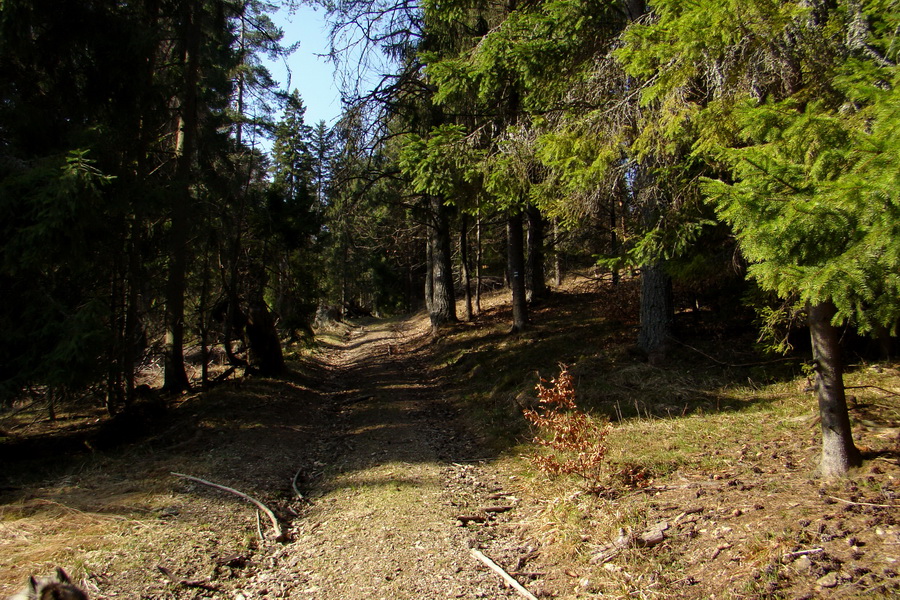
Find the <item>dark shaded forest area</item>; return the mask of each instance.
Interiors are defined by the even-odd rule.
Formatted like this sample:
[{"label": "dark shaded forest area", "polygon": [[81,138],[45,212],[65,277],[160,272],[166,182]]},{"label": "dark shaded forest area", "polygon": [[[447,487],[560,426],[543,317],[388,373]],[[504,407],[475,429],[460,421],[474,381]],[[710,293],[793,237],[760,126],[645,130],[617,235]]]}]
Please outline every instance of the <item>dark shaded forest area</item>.
[{"label": "dark shaded forest area", "polygon": [[[829,480],[862,465],[863,453],[854,440],[844,379],[848,363],[891,358],[900,321],[900,4],[896,1],[573,0],[437,1],[349,0],[321,3],[332,29],[332,58],[346,83],[342,116],[336,124],[307,124],[300,92],[279,88],[261,59],[289,56],[299,40],[286,40],[271,15],[299,3],[258,0],[4,0],[0,6],[0,337],[0,415],[40,410],[51,423],[62,408],[102,406],[127,438],[128,414],[234,379],[296,377],[291,360],[316,344],[316,334],[346,320],[426,313],[431,344],[454,340],[486,314],[485,298],[508,297],[504,334],[514,346],[539,322],[574,331],[596,317],[590,303],[561,322],[551,317],[567,281],[592,282],[607,295],[603,316],[628,322],[632,352],[652,368],[666,368],[688,332],[704,331],[723,348],[742,343],[762,361],[811,357],[802,368],[819,402],[819,474]],[[154,368],[162,374],[151,386],[139,376]],[[572,357],[547,355],[545,370]]]}]

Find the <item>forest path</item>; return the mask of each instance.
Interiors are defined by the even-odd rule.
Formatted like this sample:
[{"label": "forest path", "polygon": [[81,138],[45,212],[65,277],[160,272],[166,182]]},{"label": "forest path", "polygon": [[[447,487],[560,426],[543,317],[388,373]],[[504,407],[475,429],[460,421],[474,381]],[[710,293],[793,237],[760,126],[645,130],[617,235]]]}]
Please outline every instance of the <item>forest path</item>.
[{"label": "forest path", "polygon": [[330,373],[323,390],[335,415],[327,435],[329,452],[314,464],[319,468],[304,485],[314,504],[304,517],[294,522],[294,542],[286,549],[278,576],[284,579],[287,565],[295,582],[303,584],[290,595],[324,600],[385,599],[507,598],[517,596],[472,557],[469,550],[485,532],[459,526],[457,518],[491,502],[490,495],[503,491],[494,473],[474,459],[471,448],[454,424],[454,411],[442,396],[438,382],[432,378],[420,354],[428,335],[411,322],[370,321],[364,326],[350,329],[339,343],[326,345],[324,358]]},{"label": "forest path", "polygon": [[[469,553],[474,546],[508,567],[519,565],[532,548],[509,521],[521,518],[516,509],[497,514],[480,509],[517,504],[500,482],[513,486],[475,442],[430,364],[431,338],[426,316],[399,320],[369,320],[320,337],[318,351],[281,379],[251,378],[233,380],[211,390],[170,398],[161,421],[152,422],[145,436],[92,452],[84,443],[98,441],[98,413],[68,414],[54,423],[35,417],[38,427],[22,428],[21,442],[46,451],[38,457],[9,442],[4,451],[16,459],[0,466],[0,599],[15,592],[30,575],[48,575],[57,564],[67,569],[95,600],[121,596],[154,600],[306,600],[512,598],[517,595]],[[289,538],[281,544],[264,535],[265,522],[254,524],[254,507],[236,496],[172,474],[186,473],[254,496],[277,513]],[[461,527],[459,515],[482,519]],[[292,478],[305,498],[296,498]]]}]

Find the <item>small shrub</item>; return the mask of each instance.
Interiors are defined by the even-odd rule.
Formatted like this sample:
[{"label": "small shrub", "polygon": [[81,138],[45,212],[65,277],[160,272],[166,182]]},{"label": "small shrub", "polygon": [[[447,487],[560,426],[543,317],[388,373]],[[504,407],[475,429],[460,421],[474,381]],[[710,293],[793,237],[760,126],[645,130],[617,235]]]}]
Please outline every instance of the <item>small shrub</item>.
[{"label": "small shrub", "polygon": [[609,423],[601,425],[576,406],[572,377],[565,365],[560,365],[560,374],[546,385],[546,380],[541,379],[536,388],[540,405],[537,410],[527,409],[523,411],[524,416],[539,431],[533,441],[549,450],[546,454],[535,456],[531,459],[541,471],[550,475],[560,475],[573,474],[582,477],[591,489],[600,488],[604,460],[606,453],[605,439],[609,429]]}]

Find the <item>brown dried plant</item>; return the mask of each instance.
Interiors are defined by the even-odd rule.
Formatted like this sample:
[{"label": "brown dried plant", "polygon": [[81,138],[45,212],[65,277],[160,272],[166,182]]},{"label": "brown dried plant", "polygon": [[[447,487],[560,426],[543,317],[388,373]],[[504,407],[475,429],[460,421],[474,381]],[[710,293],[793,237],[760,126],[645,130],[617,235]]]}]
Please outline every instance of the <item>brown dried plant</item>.
[{"label": "brown dried plant", "polygon": [[605,439],[609,430],[608,422],[602,425],[578,408],[575,402],[575,393],[572,376],[565,364],[560,364],[560,374],[548,382],[542,379],[535,387],[540,405],[539,410],[527,409],[523,411],[525,418],[539,431],[533,441],[547,449],[547,453],[532,457],[532,461],[541,471],[550,475],[574,474],[583,478],[592,490],[600,487],[606,450]]}]

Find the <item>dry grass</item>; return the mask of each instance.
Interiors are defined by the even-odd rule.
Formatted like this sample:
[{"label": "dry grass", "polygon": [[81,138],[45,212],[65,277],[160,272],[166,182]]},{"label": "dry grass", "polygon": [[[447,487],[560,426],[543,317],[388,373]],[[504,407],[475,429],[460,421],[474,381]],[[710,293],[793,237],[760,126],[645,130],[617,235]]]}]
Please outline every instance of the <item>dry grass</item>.
[{"label": "dry grass", "polygon": [[[430,338],[425,314],[389,326],[417,332],[400,343],[381,341],[378,352],[415,355],[426,351],[434,360],[433,374],[440,375],[469,421],[467,433],[487,439],[485,456],[500,456],[490,466],[519,500],[506,525],[513,534],[496,540],[538,549],[522,570],[537,572],[545,591],[559,598],[886,598],[900,591],[900,524],[896,507],[900,504],[900,368],[895,364],[858,364],[847,374],[855,438],[868,457],[864,466],[845,480],[826,483],[815,478],[820,439],[814,397],[805,390],[805,377],[785,366],[726,367],[686,347],[678,348],[665,368],[652,367],[631,351],[636,322],[628,307],[611,310],[612,294],[584,281],[534,310],[532,328],[521,336],[507,336],[508,310],[503,292],[485,297],[485,312],[476,322],[450,327],[438,341]],[[244,554],[257,545],[253,511],[235,499],[170,478],[169,471],[191,472],[270,500],[283,496],[303,446],[323,424],[303,410],[310,400],[303,387],[303,377],[278,384],[254,379],[174,401],[172,411],[191,428],[163,429],[144,445],[109,455],[83,453],[58,470],[52,460],[37,470],[24,461],[10,478],[17,491],[5,494],[0,509],[0,595],[14,593],[28,575],[63,565],[81,582],[145,597],[174,597],[154,568],[161,563],[196,579],[216,571],[219,558]],[[554,377],[560,361],[572,367],[578,406],[613,424],[607,437],[605,488],[598,494],[585,492],[578,477],[546,477],[526,458],[536,450],[521,410],[533,403],[538,376]],[[437,485],[429,478],[393,480],[406,465],[386,460],[370,479],[335,478],[347,498],[363,487],[374,488],[378,502],[397,499],[392,511],[403,511],[407,491]],[[705,338],[700,330],[690,345],[733,365],[755,362],[743,340]],[[344,325],[323,334],[323,352],[346,341],[352,329]],[[645,548],[634,541],[642,534],[665,523],[664,540]],[[93,418],[85,414],[60,414],[75,432]],[[27,433],[40,433],[44,417],[21,415],[32,420]],[[335,448],[325,445],[321,457],[332,458]],[[834,586],[818,584],[833,575]],[[349,399],[359,392],[341,388]]]},{"label": "dry grass", "polygon": [[[475,426],[506,452],[499,465],[535,508],[522,516],[522,525],[541,545],[540,563],[533,568],[549,570],[550,587],[559,597],[698,598],[888,597],[900,588],[900,527],[894,526],[895,509],[867,505],[900,506],[900,370],[893,364],[857,365],[846,375],[856,442],[868,454],[865,466],[842,482],[823,482],[816,477],[820,439],[816,400],[799,368],[801,361],[771,363],[769,357],[752,355],[752,340],[698,338],[675,348],[665,368],[650,366],[631,350],[635,324],[628,312],[603,306],[604,294],[582,297],[570,292],[536,314],[530,332],[517,337],[504,336],[498,320],[507,316],[499,304],[477,324],[453,332],[440,344],[438,361],[447,377],[461,379],[460,396]],[[547,478],[524,458],[536,452],[520,411],[534,401],[533,388],[539,374],[553,376],[560,361],[570,366],[576,380],[577,404],[614,423],[607,437],[607,488],[599,496],[584,492],[577,477]],[[660,523],[666,526],[664,542],[646,548],[632,542],[616,547],[616,539],[632,539]],[[805,563],[789,553],[818,548]],[[818,583],[826,574],[837,582]]]}]

